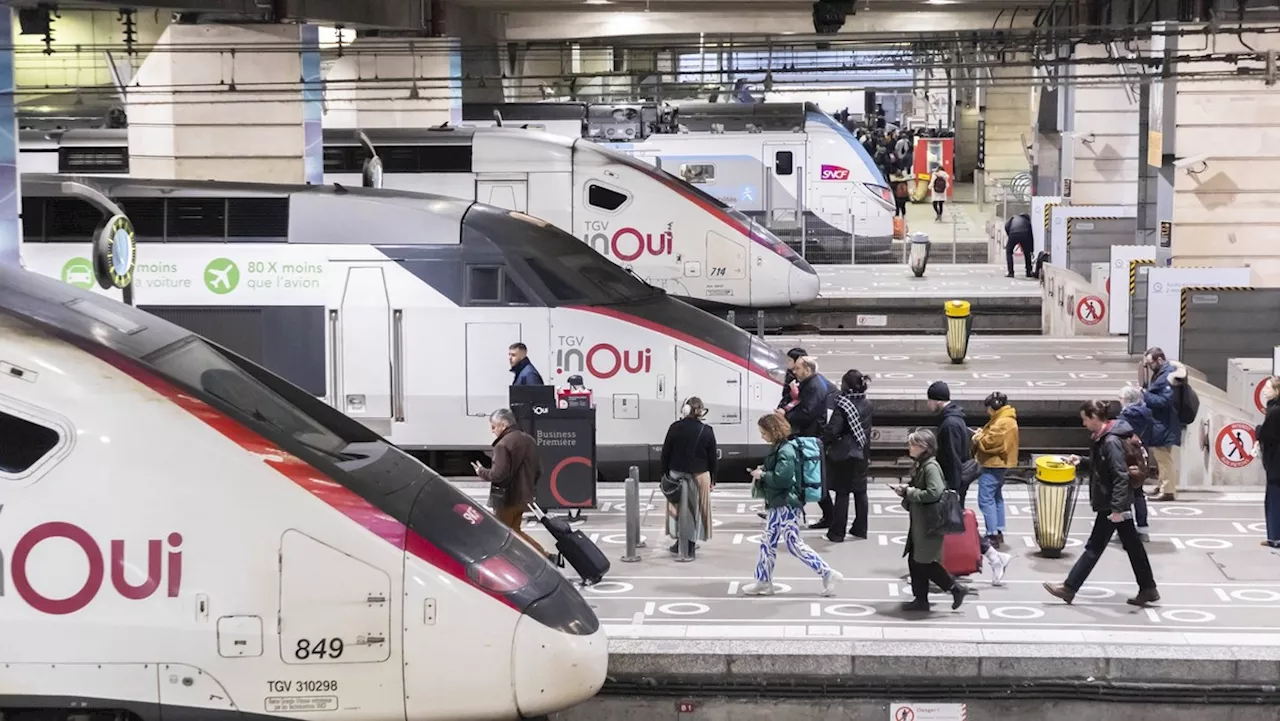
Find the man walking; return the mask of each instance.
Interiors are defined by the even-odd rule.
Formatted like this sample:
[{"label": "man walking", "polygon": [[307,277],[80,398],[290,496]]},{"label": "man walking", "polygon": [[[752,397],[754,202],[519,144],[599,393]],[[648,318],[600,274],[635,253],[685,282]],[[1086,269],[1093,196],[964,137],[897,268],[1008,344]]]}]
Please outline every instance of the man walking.
[{"label": "man walking", "polygon": [[[1097,515],[1083,551],[1062,585],[1045,583],[1044,588],[1052,595],[1070,604],[1106,549],[1113,534],[1118,534],[1129,559],[1139,590],[1136,596],[1127,600],[1130,605],[1144,606],[1160,600],[1150,562],[1132,518],[1132,492],[1124,448],[1125,439],[1133,434],[1132,429],[1124,419],[1110,420],[1110,403],[1101,400],[1087,401],[1080,409],[1081,422],[1091,435],[1090,504]],[[1074,456],[1071,461],[1078,464],[1079,458]]]},{"label": "man walking", "polygon": [[1167,360],[1165,352],[1160,347],[1152,347],[1145,352],[1142,364],[1151,376],[1143,391],[1143,401],[1151,412],[1152,420],[1148,433],[1149,440],[1148,449],[1154,457],[1159,470],[1159,487],[1152,501],[1172,501],[1176,500],[1177,480],[1173,458],[1173,448],[1180,446],[1183,430],[1175,400],[1176,393],[1175,384],[1187,382],[1185,367],[1179,367]]},{"label": "man walking", "polygon": [[490,505],[500,521],[533,547],[541,554],[545,555],[545,550],[522,530],[523,513],[534,497],[536,484],[542,474],[536,448],[536,440],[516,427],[516,419],[511,410],[504,408],[493,412],[489,419],[491,431],[494,435],[492,466],[486,469],[478,460],[472,464],[475,472],[483,480],[491,484]]}]

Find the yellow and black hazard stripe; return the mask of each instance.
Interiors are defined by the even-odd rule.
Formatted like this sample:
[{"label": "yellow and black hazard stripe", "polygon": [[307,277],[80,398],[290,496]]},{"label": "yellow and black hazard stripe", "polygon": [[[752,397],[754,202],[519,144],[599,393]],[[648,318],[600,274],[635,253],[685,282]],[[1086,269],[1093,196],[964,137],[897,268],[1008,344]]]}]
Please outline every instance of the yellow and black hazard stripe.
[{"label": "yellow and black hazard stripe", "polygon": [[1130,297],[1134,297],[1136,293],[1137,267],[1145,265],[1155,266],[1155,260],[1131,260],[1129,264],[1128,287],[1128,292]]},{"label": "yellow and black hazard stripe", "polygon": [[1051,215],[1053,208],[1058,206],[1060,203],[1046,202],[1044,206],[1044,229],[1045,241],[1047,244],[1051,231]]},{"label": "yellow and black hazard stripe", "polygon": [[1180,327],[1185,327],[1187,318],[1190,298],[1193,293],[1201,292],[1214,293],[1248,291],[1257,290],[1249,286],[1183,286],[1180,290],[1181,292],[1180,303]]},{"label": "yellow and black hazard stripe", "polygon": [[1074,222],[1082,220],[1088,221],[1105,220],[1114,220],[1121,219],[1121,216],[1074,216],[1066,220],[1066,247],[1069,249],[1071,245],[1071,241],[1074,228]]}]

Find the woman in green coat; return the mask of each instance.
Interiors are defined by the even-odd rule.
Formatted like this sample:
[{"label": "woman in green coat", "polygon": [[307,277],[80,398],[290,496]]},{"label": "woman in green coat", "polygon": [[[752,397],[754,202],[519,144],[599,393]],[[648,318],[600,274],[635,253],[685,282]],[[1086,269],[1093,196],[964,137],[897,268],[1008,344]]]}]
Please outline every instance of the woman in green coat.
[{"label": "woman in green coat", "polygon": [[930,607],[928,593],[930,582],[936,583],[944,592],[950,592],[953,598],[952,609],[958,609],[970,589],[956,581],[942,565],[943,536],[930,534],[927,529],[929,514],[935,510],[927,507],[940,501],[947,489],[941,469],[936,459],[937,441],[933,431],[921,428],[908,436],[908,450],[915,463],[910,484],[894,487],[895,492],[903,498],[902,505],[909,512],[910,526],[904,553],[907,558],[914,600],[903,604],[904,611],[928,611]]}]

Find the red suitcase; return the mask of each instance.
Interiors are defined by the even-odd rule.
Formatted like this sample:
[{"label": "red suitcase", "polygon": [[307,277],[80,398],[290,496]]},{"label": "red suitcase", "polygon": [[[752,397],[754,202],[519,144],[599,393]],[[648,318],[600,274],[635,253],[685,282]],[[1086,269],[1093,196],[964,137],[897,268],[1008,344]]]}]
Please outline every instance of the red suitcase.
[{"label": "red suitcase", "polygon": [[966,576],[976,573],[980,570],[981,556],[981,547],[975,512],[966,508],[963,512],[964,526],[963,533],[944,535],[943,540],[942,565],[952,576]]}]

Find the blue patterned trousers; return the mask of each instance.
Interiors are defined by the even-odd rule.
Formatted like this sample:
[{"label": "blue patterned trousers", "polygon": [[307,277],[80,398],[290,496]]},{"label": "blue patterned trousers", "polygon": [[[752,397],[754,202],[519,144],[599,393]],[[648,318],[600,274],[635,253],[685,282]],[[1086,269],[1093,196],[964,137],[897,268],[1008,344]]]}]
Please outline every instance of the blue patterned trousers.
[{"label": "blue patterned trousers", "polygon": [[801,509],[782,507],[767,510],[766,528],[761,539],[760,551],[755,574],[756,580],[762,583],[770,583],[776,559],[776,550],[779,540],[784,540],[789,553],[798,559],[824,579],[831,571],[828,564],[800,538],[799,523]]}]

